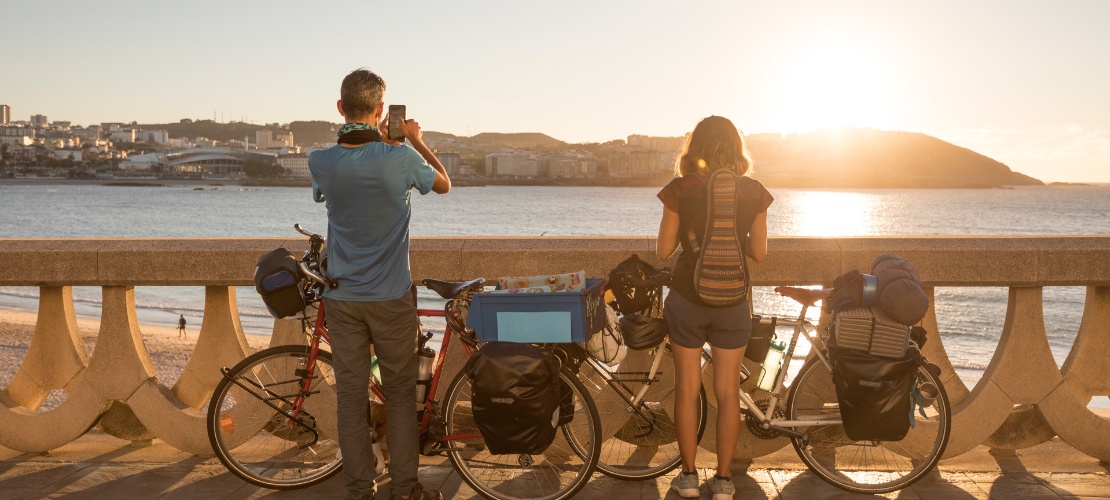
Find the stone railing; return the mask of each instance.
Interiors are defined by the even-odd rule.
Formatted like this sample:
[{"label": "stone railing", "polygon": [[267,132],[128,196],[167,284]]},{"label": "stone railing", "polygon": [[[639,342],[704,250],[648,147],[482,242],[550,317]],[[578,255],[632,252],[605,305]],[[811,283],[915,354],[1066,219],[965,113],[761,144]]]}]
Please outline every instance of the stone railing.
[{"label": "stone railing", "polygon": [[[250,352],[239,322],[234,286],[251,284],[251,272],[259,255],[278,246],[304,250],[303,239],[121,239],[22,240],[0,239],[0,286],[37,286],[40,291],[38,321],[25,358],[0,399],[0,446],[26,452],[44,452],[73,441],[97,424],[109,434],[140,443],[156,437],[181,450],[201,455],[211,454],[201,412],[220,376],[217,367],[232,365]],[[983,443],[997,450],[1014,450],[1033,446],[1057,435],[1083,453],[1110,461],[1110,420],[1086,409],[1092,396],[1110,394],[1110,371],[1103,366],[1110,357],[1110,236],[1020,237],[774,238],[766,262],[752,267],[754,285],[808,285],[826,282],[851,268],[866,269],[876,254],[896,252],[917,265],[932,300],[934,287],[1009,287],[1009,301],[999,345],[980,383],[969,389],[953,370],[943,347],[943,335],[932,335],[924,353],[943,368],[944,382],[955,411],[953,432],[945,456],[952,457]],[[553,270],[586,269],[589,275],[600,275],[633,252],[654,262],[654,239],[647,237],[607,238],[478,238],[435,237],[412,239],[413,276],[463,280],[481,276],[544,274]],[[144,345],[136,317],[134,294],[135,286],[204,286],[207,292],[201,333],[183,374],[171,388],[161,384]],[[1042,288],[1046,286],[1084,286],[1088,292],[1077,337],[1062,369],[1058,369],[1050,352],[1042,312]],[[95,349],[91,357],[79,337],[71,286],[101,286],[103,291],[103,311]],[[735,456],[742,458],[760,457],[789,444],[785,439],[761,440],[743,431]],[[303,341],[297,322],[276,321],[272,343]],[[50,391],[61,389],[67,394],[64,402],[50,411],[37,411]],[[460,367],[463,355],[453,348],[446,359],[445,382]],[[923,324],[931,332],[939,331],[932,307]],[[714,433],[710,428],[701,444],[712,450]]]}]

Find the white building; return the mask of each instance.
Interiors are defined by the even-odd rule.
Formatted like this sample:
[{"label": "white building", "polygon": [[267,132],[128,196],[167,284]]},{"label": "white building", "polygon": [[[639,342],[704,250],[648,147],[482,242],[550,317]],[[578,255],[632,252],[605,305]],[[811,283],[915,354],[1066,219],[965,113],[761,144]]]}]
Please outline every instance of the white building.
[{"label": "white building", "polygon": [[548,158],[548,169],[547,176],[555,178],[569,178],[593,176],[597,170],[597,161],[589,157],[578,155],[557,155]]},{"label": "white building", "polygon": [[516,152],[499,152],[486,155],[485,160],[486,174],[492,176],[534,177],[539,175],[539,159],[524,153]]},{"label": "white building", "polygon": [[9,124],[11,120],[11,113],[9,105],[0,105],[0,126],[4,126]]},{"label": "white building", "polygon": [[658,137],[639,135],[629,135],[627,141],[628,146],[642,148],[651,151],[678,151],[682,146],[684,141],[684,137]]},{"label": "white building", "polygon": [[35,132],[33,128],[26,127],[0,126],[0,144],[4,144],[24,146],[29,146],[35,143]]},{"label": "white building", "polygon": [[459,153],[446,152],[442,153],[438,152],[434,154],[443,166],[449,176],[454,175],[460,175],[461,158]]},{"label": "white building", "polygon": [[113,142],[122,143],[132,143],[136,142],[136,131],[130,128],[126,129],[113,126],[108,133],[108,139]]},{"label": "white building", "polygon": [[154,143],[163,145],[167,145],[170,143],[168,132],[163,130],[153,130],[149,131],[142,130],[134,132],[137,140],[149,143]]},{"label": "white building", "polygon": [[283,148],[293,147],[293,135],[291,131],[279,131],[275,132],[267,129],[256,131],[256,146],[260,149]]},{"label": "white building", "polygon": [[286,176],[307,178],[311,177],[308,164],[308,159],[307,155],[284,155],[277,158],[277,163],[286,170]]}]

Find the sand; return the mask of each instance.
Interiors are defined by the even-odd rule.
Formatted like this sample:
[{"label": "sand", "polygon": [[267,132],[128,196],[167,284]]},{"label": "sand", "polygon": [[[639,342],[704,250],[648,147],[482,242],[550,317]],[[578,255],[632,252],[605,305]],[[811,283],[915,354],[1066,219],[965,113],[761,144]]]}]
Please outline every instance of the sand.
[{"label": "sand", "polygon": [[[171,388],[182,373],[195,346],[199,333],[199,325],[186,328],[187,338],[181,339],[175,327],[140,324],[139,328],[160,382]],[[0,310],[0,388],[6,388],[11,379],[20,367],[32,339],[38,314],[32,312]],[[77,321],[79,331],[91,356],[94,351],[99,325],[99,319],[78,317]],[[247,342],[254,351],[269,346],[270,336],[247,334]],[[61,403],[65,396],[59,390],[42,405],[44,410]]]}]

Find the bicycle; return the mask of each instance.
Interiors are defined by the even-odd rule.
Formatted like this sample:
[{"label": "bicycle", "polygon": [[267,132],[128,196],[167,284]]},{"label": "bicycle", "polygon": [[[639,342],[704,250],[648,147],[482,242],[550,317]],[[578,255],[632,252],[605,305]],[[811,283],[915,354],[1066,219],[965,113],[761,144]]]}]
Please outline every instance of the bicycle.
[{"label": "bicycle", "polygon": [[[925,360],[917,370],[914,409],[919,412],[913,428],[902,441],[851,441],[844,432],[835,389],[832,382],[832,366],[827,345],[828,333],[822,335],[806,317],[809,308],[826,295],[826,291],[780,286],[775,291],[800,303],[802,307],[796,320],[779,319],[776,324],[794,329],[784,355],[784,361],[768,398],[757,402],[742,388],[739,394],[748,429],[759,438],[771,439],[783,436],[789,437],[796,452],[807,467],[824,480],[844,490],[860,493],[886,493],[907,487],[931,471],[942,456],[951,432],[951,407],[939,377],[939,369]],[[650,368],[639,377],[605,379],[606,385],[596,385],[601,393],[607,387],[630,407],[652,386],[660,382],[661,369],[670,358],[664,343],[654,351]],[[635,467],[630,471],[622,464],[599,462],[598,469],[611,476],[623,479],[642,479],[665,474],[680,464],[676,443],[653,443],[656,448],[662,445],[674,455],[658,458],[658,465],[651,467]],[[811,345],[811,354],[791,383],[783,405],[780,401],[795,348],[803,335]],[[649,447],[609,431],[614,425],[603,421],[605,442],[602,447],[619,446],[634,450],[633,456],[644,455],[642,450]],[[663,272],[644,280],[630,280],[634,286],[663,286],[668,280],[668,273]],[[705,419],[705,388],[699,394],[699,414],[698,441],[702,437]],[[712,363],[712,357],[709,352],[703,352],[704,363]],[[923,397],[920,390],[927,387],[928,397]],[[589,366],[597,367],[600,363],[593,359]],[[595,400],[605,398],[594,394]]]},{"label": "bicycle", "polygon": [[[307,302],[316,306],[315,314],[307,310],[299,317],[309,345],[281,345],[254,353],[223,373],[207,408],[208,437],[217,457],[234,474],[252,484],[273,489],[293,489],[317,484],[339,473],[343,462],[337,441],[335,380],[331,353],[321,347],[329,342],[322,299],[324,288],[336,285],[326,272],[326,258],[320,255],[326,239],[295,226],[296,231],[309,237],[310,247],[298,264],[305,278],[301,287]],[[427,392],[418,407],[420,453],[428,456],[446,454],[465,482],[486,498],[559,500],[570,498],[586,484],[593,472],[600,450],[600,422],[593,402],[585,388],[565,365],[559,376],[571,390],[564,395],[563,406],[574,407],[574,418],[561,426],[563,441],[557,440],[541,455],[489,455],[470,411],[470,382],[466,371],[461,369],[448,387],[442,406],[436,398],[446,355],[453,339],[458,337],[468,357],[479,347],[474,332],[465,327],[466,313],[473,295],[482,291],[484,279],[459,282],[425,279],[421,283],[447,300],[443,310],[417,309],[421,317],[445,317],[446,326]],[[372,379],[368,400],[371,429],[378,423],[374,417],[386,403],[377,381]],[[419,334],[419,348],[424,348],[432,333]]]}]

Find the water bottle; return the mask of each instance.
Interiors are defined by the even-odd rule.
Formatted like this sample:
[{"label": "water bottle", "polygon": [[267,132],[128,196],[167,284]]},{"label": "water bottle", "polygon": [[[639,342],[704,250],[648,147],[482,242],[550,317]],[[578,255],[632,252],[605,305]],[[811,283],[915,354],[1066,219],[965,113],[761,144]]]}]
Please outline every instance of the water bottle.
[{"label": "water bottle", "polygon": [[380,386],[382,382],[381,377],[377,356],[372,356],[371,361],[371,366],[372,376],[373,380],[376,385]]},{"label": "water bottle", "polygon": [[419,360],[419,364],[416,389],[415,395],[418,408],[422,407],[429,388],[432,376],[432,369],[436,354],[435,350],[428,347],[422,347],[417,352]]},{"label": "water bottle", "polygon": [[766,357],[762,365],[758,381],[758,388],[765,391],[770,391],[774,388],[775,382],[783,360],[786,346],[784,341],[774,341],[771,344]]}]

